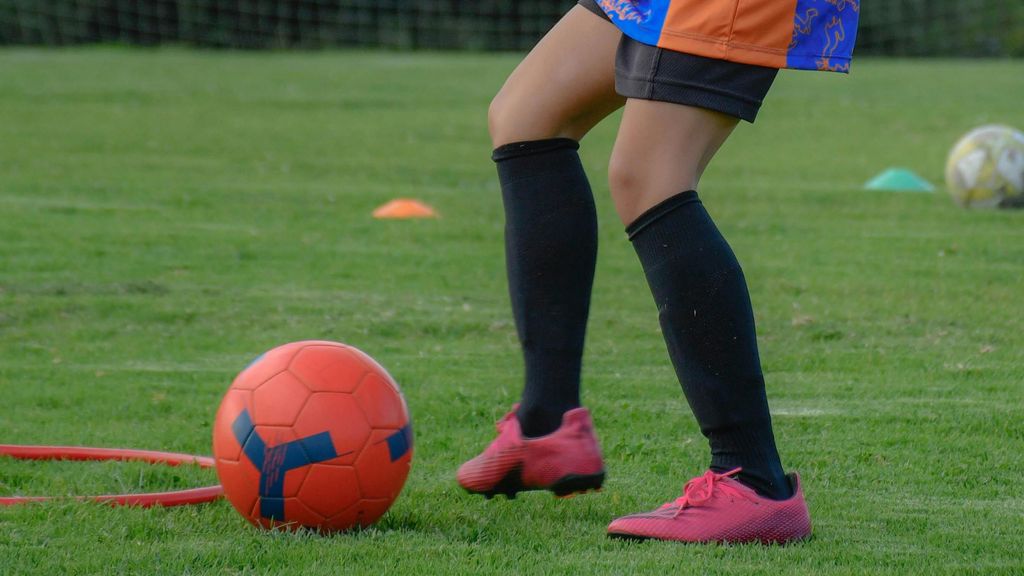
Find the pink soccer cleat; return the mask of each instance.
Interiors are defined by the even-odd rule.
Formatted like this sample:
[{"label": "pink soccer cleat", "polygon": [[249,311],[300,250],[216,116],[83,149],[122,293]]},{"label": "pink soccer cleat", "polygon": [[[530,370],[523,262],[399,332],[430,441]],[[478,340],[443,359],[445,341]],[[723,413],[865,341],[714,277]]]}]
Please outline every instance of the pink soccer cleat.
[{"label": "pink soccer cleat", "polygon": [[783,501],[772,500],[761,496],[732,477],[739,472],[739,468],[721,474],[710,471],[688,482],[681,497],[650,512],[616,518],[608,527],[608,535],[612,537],[634,539],[654,539],[687,542],[746,542],[783,543],[805,539],[811,536],[811,521],[797,474],[789,475],[794,487],[794,495]]},{"label": "pink soccer cleat", "polygon": [[550,490],[560,497],[600,489],[605,475],[601,453],[588,410],[581,408],[572,409],[563,415],[561,428],[545,436],[534,438],[523,437],[516,416],[517,405],[497,423],[498,436],[483,453],[462,465],[457,472],[458,483],[468,492],[482,494],[489,499],[496,494],[504,494],[511,499],[519,492],[533,490]]}]

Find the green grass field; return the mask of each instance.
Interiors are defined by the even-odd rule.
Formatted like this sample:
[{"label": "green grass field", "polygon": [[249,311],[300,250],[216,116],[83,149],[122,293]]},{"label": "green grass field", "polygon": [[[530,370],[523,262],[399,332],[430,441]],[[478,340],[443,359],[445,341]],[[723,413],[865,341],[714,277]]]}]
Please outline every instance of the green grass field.
[{"label": "green grass field", "polygon": [[[362,348],[388,367],[404,389],[416,423],[416,455],[404,493],[377,527],[339,537],[261,532],[249,527],[227,504],[147,511],[68,502],[0,509],[0,574],[570,574],[1024,574],[1024,213],[962,211],[938,195],[865,192],[859,186],[886,166],[906,166],[940,184],[946,152],[958,136],[976,125],[993,121],[1024,126],[1022,61],[862,61],[850,76],[783,72],[755,126],[743,125],[722,150],[702,182],[703,197],[744,263],[756,310],[762,353],[783,461],[803,475],[816,530],[812,541],[787,547],[704,546],[608,541],[603,532],[611,518],[666,502],[707,465],[706,448],[673,377],[641,270],[613,212],[604,181],[616,123],[613,117],[585,140],[582,153],[599,201],[601,245],[585,369],[585,400],[594,412],[610,472],[604,493],[562,501],[541,492],[487,502],[457,489],[453,471],[492,439],[493,423],[517,397],[521,366],[504,283],[501,203],[489,155],[485,113],[489,99],[518,60],[516,56],[370,53],[228,53],[89,49],[0,52],[0,443],[114,445],[209,454],[211,424],[219,399],[236,372],[262,351],[285,341],[313,338],[341,340]],[[211,471],[118,464],[29,463],[0,458],[0,495],[93,493],[173,489],[216,481]],[[379,222],[368,216],[374,207],[399,195],[421,198],[443,213],[437,221]]]}]

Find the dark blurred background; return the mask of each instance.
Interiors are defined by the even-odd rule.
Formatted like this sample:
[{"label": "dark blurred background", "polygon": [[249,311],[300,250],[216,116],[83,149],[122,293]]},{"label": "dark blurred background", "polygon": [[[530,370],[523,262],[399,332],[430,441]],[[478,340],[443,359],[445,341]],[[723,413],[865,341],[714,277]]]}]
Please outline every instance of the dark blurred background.
[{"label": "dark blurred background", "polygon": [[[485,50],[527,50],[573,4],[572,0],[45,0],[0,0],[0,45],[60,45],[94,43],[145,45],[173,44],[234,49],[365,47],[404,49]],[[1024,56],[1024,0],[874,0],[864,4],[857,46],[857,55],[960,57]],[[835,3],[849,0],[821,0]]]}]

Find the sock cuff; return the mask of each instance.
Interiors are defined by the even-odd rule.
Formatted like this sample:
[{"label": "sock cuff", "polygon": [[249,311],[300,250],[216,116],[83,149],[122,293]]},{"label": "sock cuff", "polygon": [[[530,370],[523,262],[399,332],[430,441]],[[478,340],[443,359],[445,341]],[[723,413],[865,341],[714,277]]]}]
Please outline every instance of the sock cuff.
[{"label": "sock cuff", "polygon": [[650,208],[643,213],[632,222],[625,230],[629,240],[633,240],[642,230],[671,212],[682,206],[692,203],[700,203],[700,200],[695,190],[688,190],[670,197]]},{"label": "sock cuff", "polygon": [[542,154],[553,151],[565,149],[575,150],[579,150],[579,142],[569,138],[553,138],[531,141],[525,141],[506,144],[495,149],[492,154],[492,160],[498,162],[519,157]]}]

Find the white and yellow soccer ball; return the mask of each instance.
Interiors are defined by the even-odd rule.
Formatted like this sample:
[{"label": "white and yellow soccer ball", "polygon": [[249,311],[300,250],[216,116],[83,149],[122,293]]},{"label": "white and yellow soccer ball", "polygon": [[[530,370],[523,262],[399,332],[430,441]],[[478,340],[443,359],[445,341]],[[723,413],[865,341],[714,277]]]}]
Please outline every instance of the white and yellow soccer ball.
[{"label": "white and yellow soccer ball", "polygon": [[947,188],[955,203],[967,208],[995,208],[1024,207],[1024,133],[1008,126],[998,125],[985,125],[970,131],[955,144],[947,160],[946,175]]}]

